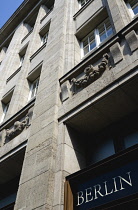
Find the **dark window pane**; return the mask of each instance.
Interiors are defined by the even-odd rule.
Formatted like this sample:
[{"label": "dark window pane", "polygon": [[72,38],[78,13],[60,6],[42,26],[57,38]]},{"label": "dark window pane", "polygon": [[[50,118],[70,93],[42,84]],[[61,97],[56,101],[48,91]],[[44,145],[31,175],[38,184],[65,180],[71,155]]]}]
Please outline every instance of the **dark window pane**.
[{"label": "dark window pane", "polygon": [[97,162],[106,158],[114,154],[115,154],[114,146],[113,141],[112,139],[99,139],[101,140],[97,140],[96,142],[92,142],[94,143],[90,146],[93,148],[93,152],[91,153],[90,160],[89,160],[91,164]]},{"label": "dark window pane", "polygon": [[109,36],[113,34],[113,32],[112,28],[109,28],[107,31],[107,35]]},{"label": "dark window pane", "polygon": [[106,33],[102,33],[104,34],[100,34],[100,42],[102,42],[107,38]]},{"label": "dark window pane", "polygon": [[136,133],[133,133],[125,137],[124,140],[125,148],[128,148],[136,144],[138,144],[138,132],[134,132]]},{"label": "dark window pane", "polygon": [[138,6],[136,6],[133,10],[133,11],[135,15],[138,14]]},{"label": "dark window pane", "polygon": [[94,49],[96,46],[95,40],[94,42],[90,43],[90,50]]}]

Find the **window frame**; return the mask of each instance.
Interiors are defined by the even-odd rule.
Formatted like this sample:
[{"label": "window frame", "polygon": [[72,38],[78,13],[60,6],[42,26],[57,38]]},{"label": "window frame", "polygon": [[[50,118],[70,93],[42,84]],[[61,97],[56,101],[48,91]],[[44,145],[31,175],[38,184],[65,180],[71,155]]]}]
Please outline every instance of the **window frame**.
[{"label": "window frame", "polygon": [[[29,101],[35,97],[36,97],[37,92],[39,84],[40,77],[38,77],[32,82],[30,82],[30,89],[29,93],[28,100]],[[37,86],[33,87],[35,83],[37,84],[35,85]],[[33,89],[34,90],[34,94],[33,91]],[[33,96],[32,94],[33,93]]]},{"label": "window frame", "polygon": [[[81,58],[85,57],[86,55],[96,48],[100,47],[101,43],[102,43],[106,40],[113,35],[113,28],[110,22],[110,20],[108,16],[106,19],[105,19],[86,36],[82,39],[80,44],[81,52]],[[90,43],[89,38],[93,32],[94,36],[95,44],[95,47],[91,49],[90,50],[91,45],[90,47],[91,41]],[[102,41],[100,39],[100,34],[99,27],[102,26],[104,34],[106,34],[106,38]],[[84,47],[85,49],[87,45],[88,46],[88,50],[89,49],[87,53],[84,53]],[[88,43],[86,46],[83,46],[83,44],[86,39]],[[112,31],[110,35],[108,35],[108,30],[110,30]],[[106,24],[109,24],[109,29],[108,28],[107,26],[106,28]]]},{"label": "window frame", "polygon": [[[90,0],[79,0],[79,8],[81,8]],[[82,1],[84,1],[84,4],[82,6]]]},{"label": "window frame", "polygon": [[0,120],[0,124],[3,122],[7,114],[9,107],[10,101],[6,104],[2,103],[3,108],[3,112]]},{"label": "window frame", "polygon": [[25,55],[21,55],[23,56],[19,55],[20,57],[20,63],[19,67],[22,67],[24,61]]},{"label": "window frame", "polygon": [[[134,12],[135,6],[138,7],[138,2],[136,2],[136,5],[132,7],[131,5],[131,1],[129,0],[127,0],[126,3],[126,5],[130,14],[130,15],[133,19],[137,14],[138,16],[138,12],[136,15]],[[136,0],[134,0],[134,1],[135,1]],[[134,7],[134,8],[133,9],[133,7]]]},{"label": "window frame", "polygon": [[42,36],[41,34],[41,46],[47,43],[49,31],[48,31]]}]

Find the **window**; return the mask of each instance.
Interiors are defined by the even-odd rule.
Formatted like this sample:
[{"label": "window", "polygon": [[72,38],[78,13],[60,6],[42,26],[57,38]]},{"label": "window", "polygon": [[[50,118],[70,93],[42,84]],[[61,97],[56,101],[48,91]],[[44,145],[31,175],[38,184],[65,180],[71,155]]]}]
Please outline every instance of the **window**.
[{"label": "window", "polygon": [[107,19],[106,19],[96,28],[91,32],[83,39],[81,43],[82,53],[82,57],[86,55],[89,52],[95,48],[100,46],[100,44],[110,36],[113,34],[113,31],[108,17]]},{"label": "window", "polygon": [[23,46],[24,47],[20,49],[19,54],[19,66],[20,68],[23,64],[26,52],[27,51],[28,43],[27,44]]},{"label": "window", "polygon": [[23,63],[25,55],[21,56],[20,54],[20,68],[23,64]]},{"label": "window", "polygon": [[[88,142],[87,153],[87,164],[89,165],[93,163],[95,163],[108,157],[114,154],[115,154],[115,152],[113,140],[112,138],[103,138],[103,136],[100,137],[95,140],[97,141],[92,142]],[[93,152],[91,152],[91,148],[93,148]]]},{"label": "window", "polygon": [[46,43],[47,43],[48,35],[48,31],[45,35],[41,36],[41,43],[42,45]]},{"label": "window", "polygon": [[[9,157],[5,160],[1,161],[0,166],[1,170],[0,171],[0,175],[2,182],[1,180],[0,187],[0,210],[13,210],[16,199],[17,193],[18,190],[20,177],[24,159],[25,151],[25,143],[23,143],[21,147],[21,145],[19,145],[15,152],[15,149],[14,152],[10,153]],[[9,168],[10,167],[11,167],[13,171],[13,173],[10,173]]]},{"label": "window", "polygon": [[28,100],[29,100],[36,96],[38,88],[39,82],[39,78],[38,78],[30,84],[30,91]]},{"label": "window", "polygon": [[136,0],[129,0],[125,2],[127,3],[126,4],[127,6],[129,11],[132,18],[137,14],[138,14],[138,1]]},{"label": "window", "polygon": [[0,122],[1,124],[4,120],[4,119],[6,116],[9,106],[9,104],[10,102],[6,104],[2,104],[3,108],[3,112]]},{"label": "window", "polygon": [[81,0],[79,1],[80,7],[81,7],[85,5],[89,0]]},{"label": "window", "polygon": [[128,148],[136,144],[138,144],[138,131],[134,131],[136,132],[133,132],[130,134],[124,137],[124,142],[125,148]]}]

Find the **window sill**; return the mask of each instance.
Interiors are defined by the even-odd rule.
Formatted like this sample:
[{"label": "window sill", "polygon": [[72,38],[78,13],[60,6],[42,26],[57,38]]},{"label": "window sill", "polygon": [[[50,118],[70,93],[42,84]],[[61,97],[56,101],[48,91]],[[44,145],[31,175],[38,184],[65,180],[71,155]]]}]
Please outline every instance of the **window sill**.
[{"label": "window sill", "polygon": [[24,40],[32,33],[33,29],[33,27],[30,32],[21,40],[21,42],[22,44]]},{"label": "window sill", "polygon": [[74,21],[76,17],[86,9],[86,7],[88,7],[92,1],[93,1],[95,0],[90,0],[86,2],[87,3],[83,5],[79,10],[73,17]]},{"label": "window sill", "polygon": [[36,57],[37,54],[38,56],[39,52],[40,52],[45,48],[47,43],[45,43],[33,54],[30,58],[30,63],[34,57]]},{"label": "window sill", "polygon": [[53,7],[40,21],[41,24],[47,16],[53,11]]},{"label": "window sill", "polygon": [[6,84],[18,73],[21,69],[22,66],[20,66],[10,77],[6,80]]}]

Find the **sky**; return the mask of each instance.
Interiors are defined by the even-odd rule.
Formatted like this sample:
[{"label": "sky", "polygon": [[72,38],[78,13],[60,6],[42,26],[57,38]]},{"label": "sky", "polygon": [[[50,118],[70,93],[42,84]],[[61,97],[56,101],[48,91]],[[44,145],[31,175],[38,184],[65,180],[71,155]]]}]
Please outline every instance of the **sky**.
[{"label": "sky", "polygon": [[0,28],[2,27],[11,16],[20,5],[24,0],[0,0]]}]

